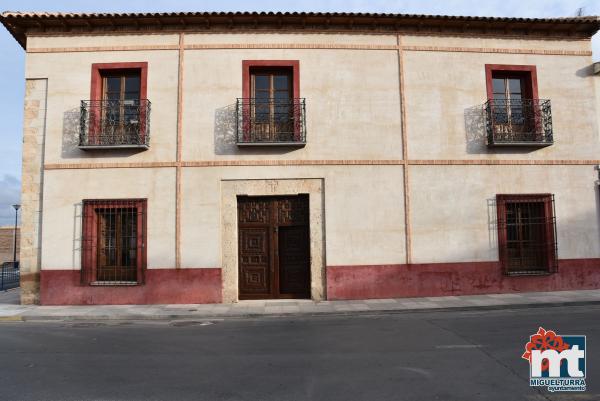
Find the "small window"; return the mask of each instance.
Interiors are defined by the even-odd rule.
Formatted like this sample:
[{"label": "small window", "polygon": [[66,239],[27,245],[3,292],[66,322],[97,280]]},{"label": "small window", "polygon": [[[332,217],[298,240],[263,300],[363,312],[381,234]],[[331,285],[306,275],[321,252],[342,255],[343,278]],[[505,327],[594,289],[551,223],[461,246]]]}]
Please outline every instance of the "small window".
[{"label": "small window", "polygon": [[107,71],[101,71],[102,77],[102,135],[116,143],[134,144],[138,141],[140,134],[140,70],[109,70]]},{"label": "small window", "polygon": [[494,121],[498,124],[506,125],[505,129],[513,133],[530,132],[532,129],[531,125],[535,123],[534,117],[535,113],[531,110],[533,101],[531,93],[531,74],[505,71],[492,71],[492,99],[494,103]]},{"label": "small window", "polygon": [[244,60],[242,64],[243,76],[242,98],[238,98],[236,107],[237,119],[237,143],[241,146],[267,145],[288,146],[304,146],[306,141],[305,112],[305,100],[299,97],[299,62],[295,60]]},{"label": "small window", "polygon": [[529,99],[538,99],[537,80],[537,68],[533,65],[504,65],[486,64],[485,68],[486,76],[487,94],[488,100],[509,101],[513,101],[517,102]]},{"label": "small window", "polygon": [[557,266],[556,251],[556,239],[553,196],[548,194],[539,195],[497,195],[498,233],[500,260],[505,273],[511,275],[542,274],[554,272]]},{"label": "small window", "polygon": [[100,149],[110,147],[141,148],[148,149],[149,143],[150,102],[147,98],[147,62],[135,62],[133,63],[114,63],[92,64],[92,83],[90,100],[82,102],[80,145],[81,149]]},{"label": "small window", "polygon": [[253,101],[251,102],[252,130],[257,142],[293,142],[294,136],[292,72],[291,68],[280,67],[276,69],[255,68],[251,69],[251,93]]},{"label": "small window", "polygon": [[550,99],[538,99],[536,67],[523,65],[486,65],[486,71],[487,101],[485,106],[487,115],[488,145],[492,146],[503,145],[550,146],[553,142]]},{"label": "small window", "polygon": [[146,229],[145,224],[146,200],[86,200],[83,205],[82,272],[82,281],[87,284],[105,285],[132,284],[142,283],[143,270],[145,266],[145,251]]}]

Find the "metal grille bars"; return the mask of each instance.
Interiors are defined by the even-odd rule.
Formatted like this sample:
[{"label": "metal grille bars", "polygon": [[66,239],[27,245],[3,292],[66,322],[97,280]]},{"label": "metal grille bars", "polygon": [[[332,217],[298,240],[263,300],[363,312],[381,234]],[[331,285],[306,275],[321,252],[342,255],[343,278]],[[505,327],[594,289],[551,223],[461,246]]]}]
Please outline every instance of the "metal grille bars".
[{"label": "metal grille bars", "polygon": [[82,284],[109,285],[137,284],[143,282],[143,273],[146,263],[145,245],[146,241],[146,200],[140,199],[126,199],[122,200],[83,200],[82,248]]},{"label": "metal grille bars", "polygon": [[552,114],[550,100],[538,99],[492,99],[485,103],[486,117],[486,127],[489,146],[508,145],[547,146],[553,144]]},{"label": "metal grille bars", "polygon": [[537,195],[497,195],[499,250],[504,273],[509,275],[520,274],[543,274],[557,271],[557,239],[554,205],[554,196],[550,194],[541,194]]},{"label": "metal grille bars", "polygon": [[79,146],[83,149],[105,148],[109,147],[136,148],[148,148],[150,137],[150,118],[151,102],[145,98],[141,100],[81,100],[80,117],[80,131]]},{"label": "metal grille bars", "polygon": [[263,98],[238,98],[236,104],[236,121],[237,141],[238,145],[281,145],[304,146],[306,142],[305,103],[305,98],[285,99]]}]

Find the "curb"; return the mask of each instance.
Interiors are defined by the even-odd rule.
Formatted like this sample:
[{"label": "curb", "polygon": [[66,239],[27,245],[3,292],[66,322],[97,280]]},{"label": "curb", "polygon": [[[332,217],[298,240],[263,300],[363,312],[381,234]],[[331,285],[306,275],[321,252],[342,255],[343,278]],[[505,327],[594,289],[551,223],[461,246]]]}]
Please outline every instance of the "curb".
[{"label": "curb", "polygon": [[11,316],[0,317],[0,322],[27,322],[60,321],[70,322],[81,321],[170,321],[193,320],[236,319],[276,318],[334,316],[361,316],[391,314],[426,313],[477,311],[507,310],[516,309],[532,309],[574,306],[600,305],[600,300],[589,300],[587,301],[560,302],[529,304],[508,304],[460,306],[452,306],[441,308],[424,308],[365,310],[343,311],[325,311],[266,313],[216,314],[175,314],[153,315],[128,314],[110,315],[31,315],[19,314]]}]

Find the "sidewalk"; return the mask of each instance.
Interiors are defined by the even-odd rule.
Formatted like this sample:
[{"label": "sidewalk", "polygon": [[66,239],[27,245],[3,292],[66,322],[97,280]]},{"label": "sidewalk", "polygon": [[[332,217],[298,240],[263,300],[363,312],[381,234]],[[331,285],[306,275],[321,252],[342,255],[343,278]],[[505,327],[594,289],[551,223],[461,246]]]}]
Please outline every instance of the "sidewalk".
[{"label": "sidewalk", "polygon": [[384,312],[393,313],[423,311],[491,309],[542,307],[574,305],[600,304],[600,290],[593,290],[500,294],[414,298],[384,299],[315,302],[310,300],[269,300],[243,301],[233,304],[152,305],[72,306],[52,306],[18,305],[19,289],[0,292],[0,321],[95,320],[177,320],[280,316],[304,316],[330,314],[359,314]]}]

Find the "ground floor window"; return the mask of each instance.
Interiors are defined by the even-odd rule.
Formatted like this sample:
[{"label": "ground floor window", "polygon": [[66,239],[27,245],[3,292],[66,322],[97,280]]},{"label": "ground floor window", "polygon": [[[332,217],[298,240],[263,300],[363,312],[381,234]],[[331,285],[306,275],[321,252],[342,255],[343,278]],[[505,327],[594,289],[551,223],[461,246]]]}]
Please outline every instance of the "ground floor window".
[{"label": "ground floor window", "polygon": [[137,284],[143,282],[143,273],[146,262],[145,246],[146,240],[146,200],[140,199],[121,199],[117,200],[83,200],[82,250],[82,282],[88,284],[102,285],[119,284]]},{"label": "ground floor window", "polygon": [[554,212],[554,197],[550,194],[534,194],[532,195],[497,195],[498,236],[500,260],[505,273],[510,275],[527,274],[541,274],[555,272],[557,267],[556,244],[556,232]]}]

